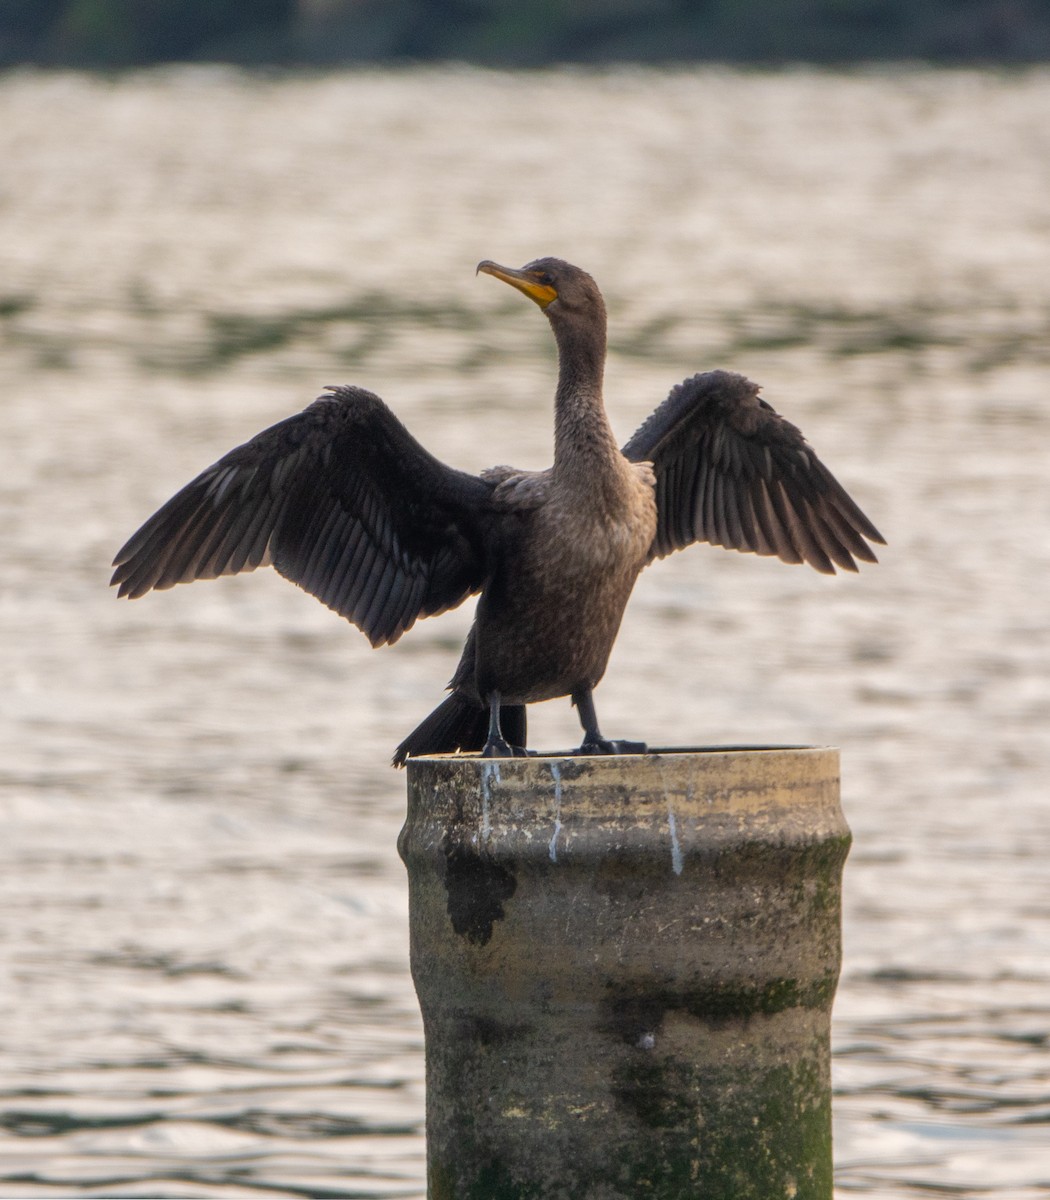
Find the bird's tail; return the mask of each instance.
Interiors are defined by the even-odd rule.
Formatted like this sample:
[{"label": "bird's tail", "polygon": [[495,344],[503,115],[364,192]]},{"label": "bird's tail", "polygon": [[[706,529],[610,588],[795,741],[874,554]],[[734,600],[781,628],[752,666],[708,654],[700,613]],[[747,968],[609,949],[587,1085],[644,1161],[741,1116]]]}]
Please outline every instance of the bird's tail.
[{"label": "bird's tail", "polygon": [[[453,692],[403,740],[394,753],[393,765],[402,767],[408,757],[464,751],[480,751],[487,742],[489,721],[487,709],[479,706],[459,692]],[[526,740],[526,710],[524,705],[503,705],[500,712],[501,728],[504,736],[512,745],[524,747]]]}]

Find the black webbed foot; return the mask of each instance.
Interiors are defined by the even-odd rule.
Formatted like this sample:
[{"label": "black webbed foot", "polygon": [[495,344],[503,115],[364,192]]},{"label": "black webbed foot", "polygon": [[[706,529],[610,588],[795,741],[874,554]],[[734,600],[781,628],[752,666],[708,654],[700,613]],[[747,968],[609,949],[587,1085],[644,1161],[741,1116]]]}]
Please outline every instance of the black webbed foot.
[{"label": "black webbed foot", "polygon": [[480,752],[482,758],[501,758],[524,757],[528,756],[529,751],[523,747],[514,746],[501,737],[499,738],[490,738]]},{"label": "black webbed foot", "polygon": [[600,732],[594,707],[591,688],[580,688],[572,693],[571,698],[573,704],[577,709],[584,732],[584,739],[576,754],[581,755],[598,755],[643,754],[649,752],[646,743],[623,740],[612,740],[604,738]]},{"label": "black webbed foot", "polygon": [[[499,692],[493,691],[486,697],[489,708],[489,724],[487,740],[480,753],[482,758],[501,758],[524,757],[528,755],[528,751],[521,745],[512,744],[505,736],[501,724],[502,710]],[[523,705],[507,707],[507,716],[510,721],[509,730],[514,737],[520,737],[523,743],[526,736],[525,709]]]},{"label": "black webbed foot", "polygon": [[644,754],[648,752],[648,746],[642,742],[623,740],[612,740],[586,737],[581,745],[575,753],[579,755],[608,755],[631,754]]}]

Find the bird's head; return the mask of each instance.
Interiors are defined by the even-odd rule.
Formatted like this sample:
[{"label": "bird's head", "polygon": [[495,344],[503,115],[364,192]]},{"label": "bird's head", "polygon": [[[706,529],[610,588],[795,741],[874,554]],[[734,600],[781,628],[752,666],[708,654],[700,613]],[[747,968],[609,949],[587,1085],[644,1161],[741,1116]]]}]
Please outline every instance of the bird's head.
[{"label": "bird's head", "polygon": [[480,261],[476,271],[491,275],[511,285],[534,301],[546,314],[553,324],[582,319],[592,321],[599,315],[604,326],[605,306],[597,284],[587,272],[558,258],[546,257],[532,261],[519,269],[508,268],[488,260]]}]

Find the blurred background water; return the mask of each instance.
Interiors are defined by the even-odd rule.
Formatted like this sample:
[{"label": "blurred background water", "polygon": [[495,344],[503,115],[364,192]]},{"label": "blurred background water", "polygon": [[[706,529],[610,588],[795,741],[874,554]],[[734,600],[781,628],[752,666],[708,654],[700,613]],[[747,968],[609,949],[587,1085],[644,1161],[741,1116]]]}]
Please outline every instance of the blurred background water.
[{"label": "blurred background water", "polygon": [[[450,68],[276,77],[188,67],[110,78],[17,72],[0,78],[0,530],[0,704],[0,1195],[421,1197],[424,1168],[421,1030],[407,966],[405,881],[395,850],[405,779],[387,766],[394,744],[440,697],[471,613],[424,622],[394,648],[375,653],[354,629],[268,571],[118,604],[106,585],[111,554],[158,504],[227,449],[345,380],[379,391],[432,452],[462,468],[549,462],[554,355],[546,323],[517,295],[472,271],[483,256],[514,264],[550,252],[591,269],[607,295],[611,324],[609,412],[624,439],[679,378],[717,365],[747,372],[801,428],[890,540],[880,565],[843,579],[700,546],[652,568],[637,586],[598,704],[605,730],[662,744],[799,742],[842,747],[844,806],[856,840],[846,871],[845,964],[834,1024],[838,1195],[1034,1198],[1050,1190],[1050,614],[1050,408],[1050,73],[550,71],[514,75]],[[530,738],[539,747],[576,744],[577,723],[566,701],[536,708]]]}]

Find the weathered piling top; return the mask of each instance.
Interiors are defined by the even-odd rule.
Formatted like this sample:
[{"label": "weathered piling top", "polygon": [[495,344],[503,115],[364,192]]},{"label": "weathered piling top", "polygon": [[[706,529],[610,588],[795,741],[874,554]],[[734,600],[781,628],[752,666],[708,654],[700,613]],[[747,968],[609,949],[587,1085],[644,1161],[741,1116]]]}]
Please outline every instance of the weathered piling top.
[{"label": "weathered piling top", "polygon": [[510,838],[525,845],[544,839],[552,863],[586,826],[592,836],[602,827],[614,838],[656,823],[665,825],[670,861],[680,872],[686,849],[700,837],[710,847],[711,839],[738,834],[746,823],[753,838],[761,838],[763,828],[781,838],[792,832],[821,837],[845,827],[839,803],[839,753],[833,748],[797,746],[720,746],[706,748],[660,750],[640,755],[594,756],[555,755],[508,759],[487,759],[463,755],[426,757],[408,761],[410,821],[432,822],[443,830],[472,826],[482,841]]}]

